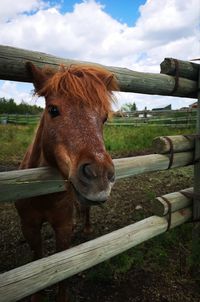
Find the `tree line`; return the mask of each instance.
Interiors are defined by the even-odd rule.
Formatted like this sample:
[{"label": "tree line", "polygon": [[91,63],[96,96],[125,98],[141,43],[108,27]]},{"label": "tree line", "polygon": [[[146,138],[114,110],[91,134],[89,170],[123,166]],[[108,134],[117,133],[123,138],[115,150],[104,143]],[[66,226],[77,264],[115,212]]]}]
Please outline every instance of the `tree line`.
[{"label": "tree line", "polygon": [[135,102],[131,103],[126,103],[122,106],[120,110],[124,112],[130,112],[137,111],[137,107]]},{"label": "tree line", "polygon": [[41,113],[43,110],[44,109],[39,106],[35,105],[31,105],[23,101],[19,104],[16,104],[14,100],[15,99],[9,98],[11,99],[7,99],[3,97],[4,98],[0,98],[0,114],[32,114],[32,115]]}]

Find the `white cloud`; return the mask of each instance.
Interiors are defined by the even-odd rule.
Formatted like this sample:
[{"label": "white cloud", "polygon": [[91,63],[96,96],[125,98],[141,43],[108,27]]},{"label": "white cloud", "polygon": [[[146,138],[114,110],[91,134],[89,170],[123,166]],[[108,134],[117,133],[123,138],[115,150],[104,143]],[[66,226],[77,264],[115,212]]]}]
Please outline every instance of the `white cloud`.
[{"label": "white cloud", "polygon": [[[44,1],[36,0],[11,1],[9,6],[8,0],[1,0],[0,5],[1,18],[0,44],[5,44],[18,47],[41,51],[68,58],[98,62],[106,65],[123,66],[132,69],[147,72],[159,72],[159,64],[164,58],[169,56],[187,60],[199,56],[200,49],[199,48],[198,32],[199,20],[199,4],[198,0],[192,0],[188,2],[180,0],[148,0],[145,4],[140,7],[140,16],[133,28],[114,19],[105,12],[102,5],[92,0],[85,1],[75,5],[73,11],[64,13],[60,11],[59,6],[51,6],[45,7]],[[144,108],[143,99],[149,107],[155,97],[149,96],[143,97],[134,95],[134,101],[140,103],[139,107]],[[161,103],[165,104],[164,97],[157,97],[158,107]],[[124,102],[122,96],[119,103]],[[174,101],[175,105],[181,102]],[[155,107],[154,103],[151,107]]]},{"label": "white cloud", "polygon": [[4,98],[8,99],[13,98],[17,104],[21,103],[23,101],[27,102],[30,104],[35,105],[35,104],[39,106],[44,107],[44,102],[43,98],[39,98],[35,96],[33,96],[33,85],[28,83],[26,83],[20,84],[16,82],[6,81],[1,81],[0,86],[0,98],[6,97]]},{"label": "white cloud", "polygon": [[23,13],[29,12],[29,13],[34,11],[45,7],[46,5],[43,1],[39,0],[22,0],[18,1],[8,0],[1,0],[0,5],[0,21],[2,22],[6,22],[10,21],[14,18],[19,14],[19,15]]},{"label": "white cloud", "polygon": [[4,81],[1,87],[0,92],[0,97],[4,97],[8,99],[13,98],[19,103],[20,102],[25,99],[28,100],[26,99],[30,100],[30,94],[26,94],[28,93],[22,91],[22,92],[18,90],[16,82]]},{"label": "white cloud", "polygon": [[185,1],[179,0],[169,0],[165,1],[161,0],[148,0],[147,3],[140,8],[141,16],[136,25],[139,31],[141,31],[141,36],[148,40],[153,40],[158,43],[162,43],[167,41],[176,40],[184,36],[186,37],[191,35],[191,28],[194,32],[195,26],[199,21],[199,13],[198,9],[200,5],[198,0]]},{"label": "white cloud", "polygon": [[135,29],[139,34],[140,38],[143,38],[150,46],[147,52],[148,56],[152,58],[157,58],[157,62],[168,56],[176,57],[182,59],[188,60],[198,55],[200,48],[199,37],[200,5],[199,0],[191,0],[190,2],[179,0],[169,0],[165,1],[159,0],[148,0],[146,4],[140,7],[141,16],[138,21]]}]

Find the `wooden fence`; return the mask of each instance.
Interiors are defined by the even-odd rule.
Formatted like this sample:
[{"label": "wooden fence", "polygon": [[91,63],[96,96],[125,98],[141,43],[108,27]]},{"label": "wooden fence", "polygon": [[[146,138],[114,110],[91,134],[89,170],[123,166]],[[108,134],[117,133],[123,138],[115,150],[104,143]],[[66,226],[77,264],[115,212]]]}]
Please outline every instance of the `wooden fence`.
[{"label": "wooden fence", "polygon": [[113,126],[134,126],[134,127],[146,125],[167,127],[176,128],[195,128],[197,119],[197,109],[189,109],[171,110],[142,110],[138,111],[138,110],[130,112],[125,112],[119,111],[113,114],[112,120],[108,121],[106,125]]},{"label": "wooden fence", "polygon": [[105,126],[126,126],[139,127],[147,125],[150,126],[160,127],[177,128],[195,128],[196,124],[196,118],[187,119],[185,118],[161,118],[157,119],[147,118],[128,118],[122,120],[116,119],[112,119],[112,120],[107,122]]},{"label": "wooden fence", "polygon": [[[122,113],[126,116],[122,117],[115,117],[115,116],[106,123],[107,126],[141,126],[145,124],[149,124],[149,125],[166,127],[181,128],[195,127],[196,123],[196,109],[191,111],[185,110],[172,110],[163,112],[159,111],[141,111]],[[40,119],[41,115],[37,114],[36,115],[28,114],[0,114],[0,124],[29,125],[38,123],[39,119]]]},{"label": "wooden fence", "polygon": [[[155,142],[155,151],[161,153],[131,158],[114,159],[117,177],[121,178],[153,171],[157,171],[194,164],[194,172],[195,178],[194,189],[189,188],[185,192],[181,191],[169,196],[163,196],[156,200],[155,215],[111,233],[64,251],[1,274],[0,279],[0,293],[1,301],[16,301],[46,287],[93,266],[130,248],[189,220],[200,218],[200,204],[199,200],[200,192],[200,163],[199,159],[200,153],[200,142],[197,135],[191,138],[186,137],[178,138],[162,138]],[[193,98],[197,97],[198,78],[199,66],[193,63],[180,61],[179,66],[179,81],[175,70],[173,75],[141,73],[122,68],[106,67],[116,74],[122,91],[188,97]],[[55,170],[48,168],[33,169],[0,173],[0,201],[12,200],[23,197],[35,196],[55,192],[63,191],[65,182]],[[4,46],[0,46],[0,79],[23,81],[30,81],[25,69],[26,60],[32,61],[39,66],[50,65],[56,68],[61,63],[69,64],[78,62],[55,57],[48,55]],[[197,131],[200,135],[200,92],[199,94]],[[191,192],[194,192],[193,209],[192,204]],[[190,71],[186,73],[190,78],[185,78],[185,69]],[[177,144],[180,148],[180,139],[182,148],[177,150]],[[162,201],[169,200],[167,205]],[[166,142],[170,142],[168,148]],[[180,69],[182,65],[184,72]]]},{"label": "wooden fence", "polygon": [[0,114],[0,124],[6,124],[23,125],[27,125],[34,124],[38,123],[41,115],[23,114]]}]

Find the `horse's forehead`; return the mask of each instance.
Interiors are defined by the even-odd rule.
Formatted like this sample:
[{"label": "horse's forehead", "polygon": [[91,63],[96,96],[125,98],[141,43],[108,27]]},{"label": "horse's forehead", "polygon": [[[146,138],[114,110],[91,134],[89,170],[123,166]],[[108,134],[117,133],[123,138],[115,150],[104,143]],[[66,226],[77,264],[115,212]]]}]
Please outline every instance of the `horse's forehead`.
[{"label": "horse's forehead", "polygon": [[99,102],[96,102],[91,99],[92,100],[87,100],[87,98],[77,98],[70,95],[58,95],[58,96],[51,94],[46,99],[46,105],[56,105],[61,107],[65,110],[69,110],[78,112],[82,110],[93,112],[99,112],[105,107],[106,109],[106,106],[104,106],[104,100],[99,100]]},{"label": "horse's forehead", "polygon": [[103,108],[99,105],[101,104],[96,104],[93,106],[89,105],[83,101],[78,103],[68,101],[66,102],[62,102],[62,108],[63,112],[69,116],[69,115],[74,119],[78,118],[85,119],[89,119],[91,120],[96,118],[101,117],[104,112]]}]

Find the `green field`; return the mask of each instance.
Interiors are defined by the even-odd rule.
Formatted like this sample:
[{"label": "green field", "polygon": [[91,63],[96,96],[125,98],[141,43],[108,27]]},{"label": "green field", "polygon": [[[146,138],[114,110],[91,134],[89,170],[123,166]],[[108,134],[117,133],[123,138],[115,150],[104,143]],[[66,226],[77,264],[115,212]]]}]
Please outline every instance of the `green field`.
[{"label": "green field", "polygon": [[157,126],[157,127],[147,124],[139,127],[129,126],[106,126],[104,132],[105,141],[106,147],[108,151],[139,151],[143,150],[150,149],[152,145],[152,141],[155,137],[160,136],[183,134],[189,134],[194,133],[195,129],[193,128],[184,128],[180,129],[172,128]]},{"label": "green field", "polygon": [[27,147],[30,143],[32,140],[36,126],[31,125],[27,126],[5,125],[0,125],[0,164],[10,164],[17,165],[22,159]]},{"label": "green field", "polygon": [[[113,156],[118,152],[122,153],[125,152],[147,150],[151,148],[152,141],[154,137],[159,136],[165,135],[186,134],[194,133],[196,129],[192,128],[184,128],[180,129],[157,126],[159,127],[156,127],[147,124],[139,127],[129,126],[113,126],[109,125],[104,127],[104,134],[105,144],[107,149]],[[22,159],[27,147],[31,142],[35,133],[36,125],[16,125],[8,124],[6,125],[0,125],[0,163],[3,164],[8,164],[6,163],[17,165]]]}]

